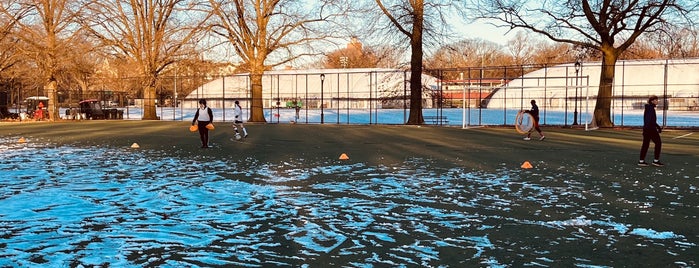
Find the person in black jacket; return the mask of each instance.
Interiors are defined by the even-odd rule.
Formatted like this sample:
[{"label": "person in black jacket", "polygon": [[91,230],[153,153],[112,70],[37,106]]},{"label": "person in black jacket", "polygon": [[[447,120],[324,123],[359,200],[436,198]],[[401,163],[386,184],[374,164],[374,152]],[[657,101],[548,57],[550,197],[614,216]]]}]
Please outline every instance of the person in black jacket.
[{"label": "person in black jacket", "polygon": [[196,112],[192,122],[192,126],[193,125],[197,124],[198,128],[198,132],[199,132],[202,145],[201,148],[209,148],[209,130],[206,126],[213,121],[213,114],[211,109],[207,105],[205,99],[199,99],[199,107]]},{"label": "person in black jacket", "polygon": [[652,163],[655,166],[664,166],[663,163],[659,161],[662,144],[660,136],[662,129],[657,123],[656,111],[655,108],[658,103],[658,97],[654,95],[649,97],[648,102],[645,106],[644,113],[644,121],[642,133],[643,139],[640,154],[640,159],[638,163],[639,166],[649,166],[645,159],[651,140],[655,144],[654,153],[654,159]]},{"label": "person in black jacket", "polygon": [[[540,137],[539,140],[543,140],[546,138],[543,133],[539,125],[539,108],[535,100],[531,100],[530,102],[532,107],[530,110],[526,110],[523,112],[528,113],[533,117],[533,130],[537,131]],[[531,140],[531,136],[532,130],[530,130],[527,134],[527,136],[523,139],[526,140]]]}]

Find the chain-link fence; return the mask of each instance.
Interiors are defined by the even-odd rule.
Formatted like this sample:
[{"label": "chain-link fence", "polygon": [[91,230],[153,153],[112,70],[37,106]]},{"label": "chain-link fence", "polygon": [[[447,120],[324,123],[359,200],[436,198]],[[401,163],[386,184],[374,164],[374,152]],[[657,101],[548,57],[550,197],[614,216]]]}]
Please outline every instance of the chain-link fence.
[{"label": "chain-link fence", "polygon": [[[446,107],[468,107],[482,113],[486,108],[491,115],[494,110],[500,110],[503,120],[476,118],[474,124],[505,124],[518,110],[530,108],[530,100],[536,100],[541,110],[542,124],[561,125],[565,126],[590,123],[597,102],[601,67],[600,63],[583,63],[579,62],[552,66],[535,66],[497,67],[439,70]],[[642,113],[649,96],[654,95],[661,97],[661,104],[657,107],[659,123],[666,126],[679,127],[699,127],[699,80],[695,75],[699,70],[699,60],[621,61],[616,66],[615,78],[611,96],[611,116],[614,124],[618,126],[642,126]],[[473,122],[474,118],[467,118]]]},{"label": "chain-link fence", "polygon": [[[566,126],[591,123],[596,102],[601,68],[600,63],[570,63],[553,66],[539,65],[460,68],[429,70],[422,75],[423,91],[422,99],[423,113],[427,123],[468,126],[489,125],[511,125],[518,110],[530,108],[530,100],[536,100],[541,111],[541,123],[545,125],[559,125]],[[384,69],[326,69],[322,70],[288,70],[267,72],[262,79],[262,106],[267,122],[280,123],[365,124],[403,124],[407,121],[410,104],[410,72]],[[677,61],[624,61],[617,63],[612,98],[611,117],[616,126],[642,126],[642,108],[649,96],[656,95],[662,99],[657,113],[661,124],[673,127],[699,127],[699,78],[695,78],[699,70],[699,61],[695,60]],[[239,101],[247,116],[251,107],[251,82],[248,75],[213,77],[163,77],[156,89],[156,111],[161,120],[190,120],[196,110],[198,99],[206,99],[219,121],[233,121],[234,101]],[[97,90],[60,90],[58,100],[62,115],[68,115],[71,108],[79,107],[78,103],[85,100],[97,100],[103,109],[117,109],[123,111],[123,119],[140,119],[143,115],[143,106],[150,102],[142,98],[142,88],[131,78],[126,81],[114,82],[123,87],[103,85]],[[21,112],[35,109],[24,101],[14,105],[8,100],[8,110]]]}]

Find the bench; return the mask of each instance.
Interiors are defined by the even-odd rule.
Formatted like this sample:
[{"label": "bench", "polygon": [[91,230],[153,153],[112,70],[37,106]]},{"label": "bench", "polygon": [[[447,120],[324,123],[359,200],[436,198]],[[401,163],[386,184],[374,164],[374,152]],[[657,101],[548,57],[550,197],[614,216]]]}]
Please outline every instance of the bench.
[{"label": "bench", "polygon": [[448,124],[449,122],[447,116],[423,116],[424,120],[426,123],[437,124]]}]

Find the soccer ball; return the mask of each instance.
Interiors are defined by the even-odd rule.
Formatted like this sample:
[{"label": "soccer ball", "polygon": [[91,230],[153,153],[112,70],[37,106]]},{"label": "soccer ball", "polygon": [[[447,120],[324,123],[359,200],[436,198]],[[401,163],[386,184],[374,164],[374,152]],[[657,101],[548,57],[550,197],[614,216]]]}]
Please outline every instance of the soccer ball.
[{"label": "soccer ball", "polygon": [[242,137],[240,134],[236,133],[235,138],[236,140],[240,140]]}]

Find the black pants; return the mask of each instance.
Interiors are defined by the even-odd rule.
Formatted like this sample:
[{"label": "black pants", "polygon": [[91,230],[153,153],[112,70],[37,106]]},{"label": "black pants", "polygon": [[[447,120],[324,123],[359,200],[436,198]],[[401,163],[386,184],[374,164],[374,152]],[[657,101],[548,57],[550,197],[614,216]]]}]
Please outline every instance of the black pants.
[{"label": "black pants", "polygon": [[534,123],[534,128],[540,135],[542,131],[541,130],[539,124],[539,118],[535,118]]},{"label": "black pants", "polygon": [[650,142],[651,140],[655,144],[654,153],[654,159],[659,160],[661,151],[662,144],[660,136],[658,131],[653,130],[649,130],[643,129],[643,140],[641,149],[640,154],[640,160],[644,160],[648,151]]},{"label": "black pants", "polygon": [[198,130],[199,132],[202,145],[202,147],[208,147],[209,135],[209,129],[205,127],[211,122],[209,121],[198,121]]}]

